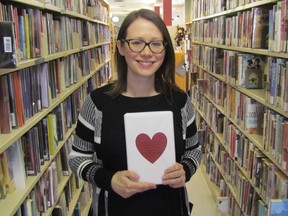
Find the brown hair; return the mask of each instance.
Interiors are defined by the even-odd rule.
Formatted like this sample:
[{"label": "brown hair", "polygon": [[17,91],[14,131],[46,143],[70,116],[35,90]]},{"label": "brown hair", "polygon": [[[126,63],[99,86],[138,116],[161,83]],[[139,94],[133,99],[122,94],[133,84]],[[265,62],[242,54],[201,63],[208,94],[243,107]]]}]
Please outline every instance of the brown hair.
[{"label": "brown hair", "polygon": [[[142,18],[150,21],[154,23],[158,28],[163,35],[163,39],[167,44],[165,48],[165,55],[164,60],[162,64],[158,70],[155,75],[155,90],[160,93],[163,93],[166,97],[171,99],[171,93],[172,89],[179,91],[180,90],[175,83],[175,57],[173,45],[167,28],[164,22],[160,16],[155,12],[151,10],[147,9],[139,9],[141,10],[134,11],[128,14],[124,20],[119,30],[117,40],[126,39],[127,31],[128,27],[137,19]],[[115,58],[116,68],[118,75],[118,80],[116,80],[112,89],[108,94],[114,97],[119,95],[126,90],[127,84],[127,64],[124,56],[120,55],[119,51],[116,48],[115,54]]]}]

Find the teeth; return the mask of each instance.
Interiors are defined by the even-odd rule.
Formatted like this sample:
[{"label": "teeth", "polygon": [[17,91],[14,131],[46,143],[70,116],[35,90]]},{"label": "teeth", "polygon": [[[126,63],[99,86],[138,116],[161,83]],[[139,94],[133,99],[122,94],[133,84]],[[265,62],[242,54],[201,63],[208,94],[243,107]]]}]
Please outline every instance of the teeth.
[{"label": "teeth", "polygon": [[149,65],[153,63],[151,62],[147,62],[139,61],[140,65],[141,64]]}]

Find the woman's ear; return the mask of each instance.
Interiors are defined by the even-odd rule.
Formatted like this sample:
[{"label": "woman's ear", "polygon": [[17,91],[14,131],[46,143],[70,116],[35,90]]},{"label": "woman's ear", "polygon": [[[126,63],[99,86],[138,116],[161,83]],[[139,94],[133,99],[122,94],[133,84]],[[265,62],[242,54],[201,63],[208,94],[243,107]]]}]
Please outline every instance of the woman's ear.
[{"label": "woman's ear", "polygon": [[120,54],[120,55],[124,56],[124,50],[123,43],[119,40],[117,40],[117,47]]}]

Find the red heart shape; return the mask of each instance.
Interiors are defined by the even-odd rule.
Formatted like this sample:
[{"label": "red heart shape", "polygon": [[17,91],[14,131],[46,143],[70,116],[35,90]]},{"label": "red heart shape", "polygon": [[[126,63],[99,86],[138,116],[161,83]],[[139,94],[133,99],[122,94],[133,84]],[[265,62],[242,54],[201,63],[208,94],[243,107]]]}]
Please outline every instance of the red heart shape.
[{"label": "red heart shape", "polygon": [[167,144],[167,139],[166,135],[160,132],[159,132],[155,134],[154,135],[151,140],[150,137],[146,134],[142,133],[137,136],[136,139],[136,145],[138,150],[144,158],[153,164],[154,162],[158,160],[158,159],[162,154],[166,148]]}]

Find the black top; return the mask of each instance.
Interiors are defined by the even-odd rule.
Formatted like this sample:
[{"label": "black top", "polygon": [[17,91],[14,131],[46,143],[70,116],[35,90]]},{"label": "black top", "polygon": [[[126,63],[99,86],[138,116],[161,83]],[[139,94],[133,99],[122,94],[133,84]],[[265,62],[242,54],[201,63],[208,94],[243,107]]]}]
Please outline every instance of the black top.
[{"label": "black top", "polygon": [[[175,145],[176,155],[176,161],[183,164],[186,174],[186,178],[190,178],[197,168],[197,161],[201,161],[201,155],[198,149],[195,121],[188,122],[195,116],[191,106],[186,106],[190,101],[185,93],[175,92],[174,99],[176,106],[171,106],[165,97],[161,94],[155,96],[149,97],[132,98],[121,95],[113,99],[106,94],[107,90],[112,86],[110,85],[94,90],[86,100],[81,110],[76,129],[76,138],[73,146],[74,156],[70,160],[70,166],[76,173],[84,179],[95,184],[102,192],[95,202],[99,204],[97,211],[102,214],[105,210],[104,206],[108,207],[108,216],[180,216],[186,203],[183,188],[179,189],[174,189],[168,186],[160,185],[155,189],[134,195],[126,200],[114,192],[111,187],[111,177],[118,171],[127,169],[126,147],[124,125],[124,114],[130,112],[163,111],[172,111],[174,120]],[[83,153],[89,155],[96,151],[97,160],[90,163],[81,163],[89,158],[84,157]],[[191,139],[189,146],[184,138],[183,133]],[[108,202],[101,198],[105,189]],[[187,157],[181,158],[186,151]],[[183,109],[189,109],[188,111]]]}]

